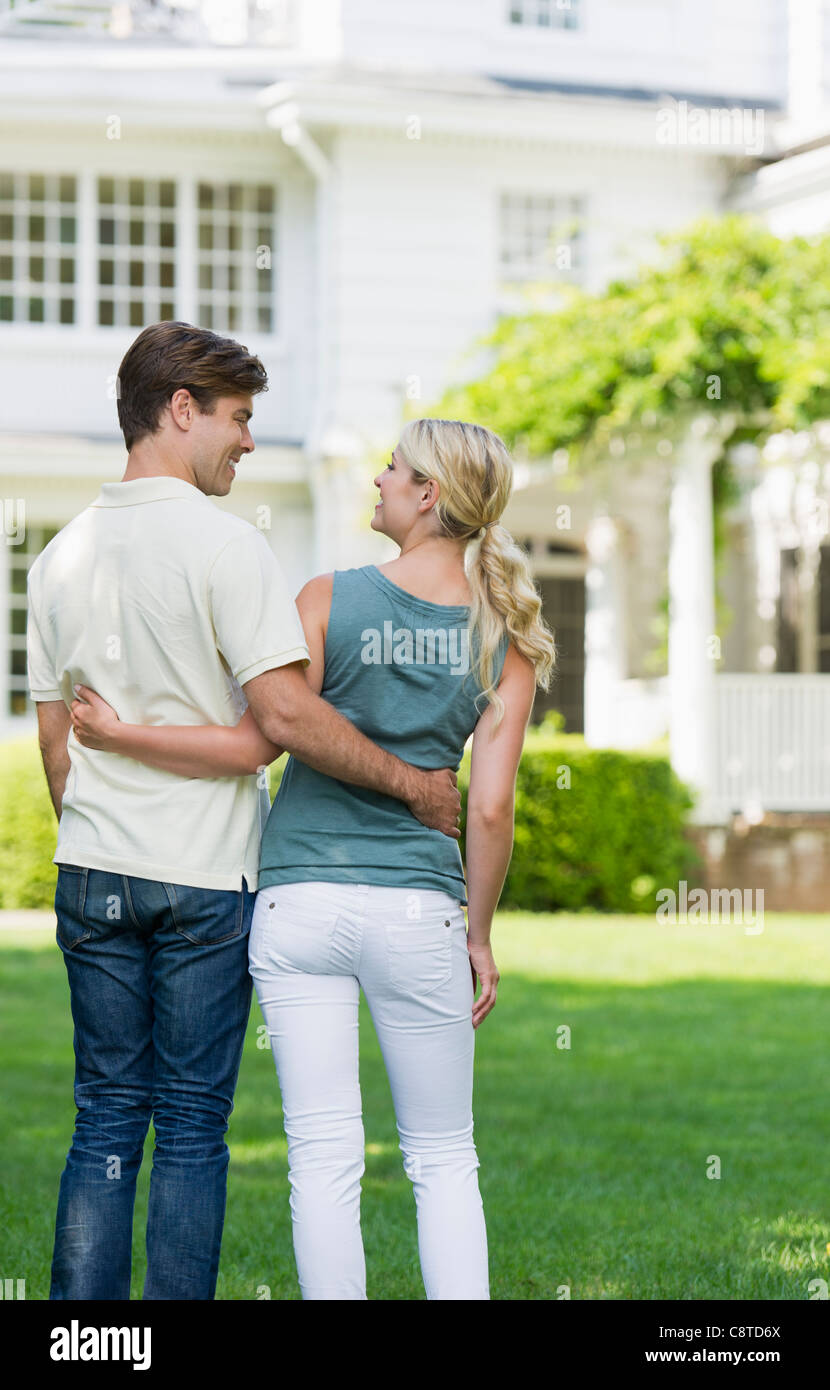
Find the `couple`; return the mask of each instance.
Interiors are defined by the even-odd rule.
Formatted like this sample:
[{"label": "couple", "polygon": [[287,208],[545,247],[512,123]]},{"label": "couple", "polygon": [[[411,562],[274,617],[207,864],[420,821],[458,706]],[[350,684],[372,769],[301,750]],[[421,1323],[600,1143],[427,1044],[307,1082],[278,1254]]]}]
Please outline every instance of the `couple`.
[{"label": "couple", "polygon": [[[265,369],[240,343],[171,321],[144,329],[120,366],[118,412],[129,455],[126,472],[51,541],[29,571],[28,657],[43,762],[59,824],[55,907],[74,1020],[76,1124],[59,1191],[50,1298],[129,1299],[135,1183],[151,1118],[155,1132],[147,1227],[146,1300],[214,1298],[226,1201],[227,1128],[255,984],[283,1094],[295,1256],[303,1299],[366,1299],[359,1202],[364,1148],[358,1069],[358,990],[366,995],[389,1075],[405,1171],[414,1184],[421,1266],[428,1299],[489,1299],[487,1244],[473,1138],[472,1093],[475,1030],[495,1004],[498,978],[489,933],[512,850],[515,777],[536,685],[548,686],[555,652],[523,554],[499,523],[511,489],[511,463],[502,441],[480,426],[435,420],[410,422],[376,484],[381,495],[370,525],[401,547],[395,561],[314,577],[292,603],[275,555],[260,531],[207,500],[229,494],[238,463],[255,448],[249,428],[254,396],[268,387]],[[455,776],[469,734],[473,739],[466,836],[466,888],[457,840],[460,803]],[[272,808],[262,773],[285,749],[291,754]],[[464,646],[470,663],[447,659]]]}]

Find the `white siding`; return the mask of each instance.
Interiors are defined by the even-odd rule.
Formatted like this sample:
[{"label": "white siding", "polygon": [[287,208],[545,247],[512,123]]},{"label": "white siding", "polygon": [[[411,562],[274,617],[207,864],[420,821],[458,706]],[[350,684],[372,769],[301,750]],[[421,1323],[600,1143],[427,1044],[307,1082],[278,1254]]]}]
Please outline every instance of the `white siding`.
[{"label": "white siding", "polygon": [[477,141],[397,138],[356,132],[342,135],[336,145],[337,183],[332,231],[334,287],[330,327],[334,376],[329,407],[338,424],[384,437],[400,420],[409,378],[420,379],[422,404],[429,405],[450,379],[459,379],[469,368],[462,358],[476,337],[493,323],[500,302],[498,249],[499,195],[504,189],[574,192],[586,198],[588,283],[594,287],[638,262],[650,247],[656,230],[681,224],[719,202],[722,173],[718,163],[656,149],[621,158],[603,150],[555,149],[489,141],[485,151]]},{"label": "white siding", "polygon": [[619,0],[580,0],[581,27],[571,31],[509,24],[510,0],[422,0],[416,5],[377,0],[342,0],[343,52],[346,60],[465,72],[475,71],[567,82],[682,90],[694,93],[776,99],[784,97],[786,72],[781,53],[786,34],[786,0]]}]

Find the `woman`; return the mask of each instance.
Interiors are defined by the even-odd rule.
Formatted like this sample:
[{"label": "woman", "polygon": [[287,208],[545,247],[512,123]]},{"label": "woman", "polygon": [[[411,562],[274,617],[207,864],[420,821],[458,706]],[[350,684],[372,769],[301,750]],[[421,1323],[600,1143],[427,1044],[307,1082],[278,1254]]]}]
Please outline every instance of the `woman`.
[{"label": "woman", "polygon": [[[312,686],[377,743],[417,766],[459,766],[467,738],[473,735],[466,836],[466,888],[457,841],[419,824],[401,801],[328,778],[290,757],[263,836],[258,893],[250,935],[250,967],[272,1048],[283,1098],[295,1253],[303,1299],[365,1299],[365,1268],[360,1226],[360,1179],[364,1171],[364,1142],[358,1074],[358,1002],[363,987],[389,1074],[405,1170],[414,1184],[421,1266],[428,1299],[489,1299],[487,1244],[473,1137],[472,1092],[475,1030],[495,1005],[498,979],[489,933],[512,851],[515,778],[536,685],[548,689],[555,651],[523,553],[498,522],[512,490],[512,465],[503,441],[481,426],[423,419],[405,426],[388,466],[374,481],[381,494],[370,525],[401,547],[395,561],[315,577],[297,599],[312,661],[305,673]],[[215,776],[271,763],[282,752],[262,736],[248,710],[235,729],[215,728],[207,755],[204,728],[176,727],[177,765],[192,747],[192,776]],[[109,706],[87,693],[90,704],[72,703],[75,734],[131,756],[128,727],[117,723]],[[168,726],[152,736],[142,729],[141,759],[162,767],[173,733]]]}]

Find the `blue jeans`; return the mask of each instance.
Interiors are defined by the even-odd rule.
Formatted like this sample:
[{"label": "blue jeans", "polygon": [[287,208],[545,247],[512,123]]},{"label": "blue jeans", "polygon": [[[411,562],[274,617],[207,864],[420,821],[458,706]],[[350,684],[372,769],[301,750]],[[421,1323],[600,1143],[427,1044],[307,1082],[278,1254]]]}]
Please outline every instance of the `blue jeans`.
[{"label": "blue jeans", "polygon": [[228,1152],[225,1140],[250,1009],[252,984],[248,969],[248,938],[256,894],[244,886],[238,891],[208,890],[61,863],[56,893],[57,937],[68,972],[74,1028],[76,1124],[59,1192],[50,1298],[54,1300],[129,1300],[135,1187],[151,1117],[155,1133],[146,1236],[147,1270],[143,1296],[147,1300],[209,1300],[214,1297],[225,1211]]}]

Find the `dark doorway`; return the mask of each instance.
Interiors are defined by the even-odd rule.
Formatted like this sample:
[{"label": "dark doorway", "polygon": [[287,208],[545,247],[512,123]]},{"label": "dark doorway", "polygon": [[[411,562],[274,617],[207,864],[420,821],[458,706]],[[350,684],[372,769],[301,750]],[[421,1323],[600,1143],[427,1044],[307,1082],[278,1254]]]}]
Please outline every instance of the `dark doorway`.
[{"label": "dark doorway", "polygon": [[547,693],[538,690],[531,720],[538,723],[548,710],[556,709],[565,716],[565,730],[570,733],[584,733],[585,619],[585,582],[582,576],[537,576],[535,581],[542,598],[543,616],[553,631],[557,649],[556,669],[551,687]]}]

